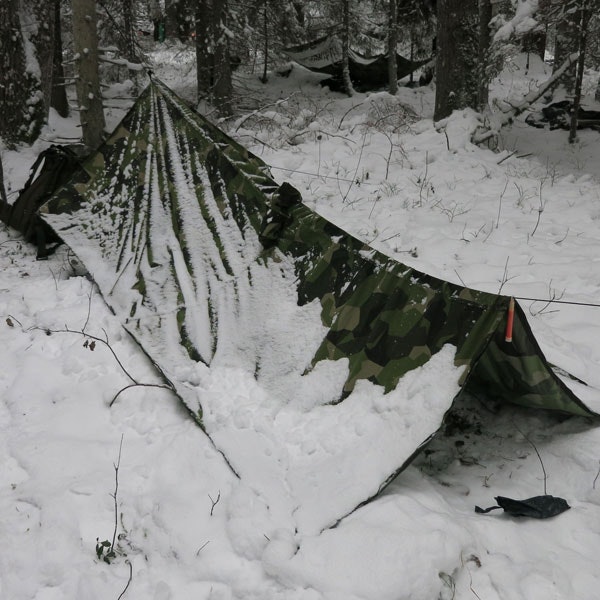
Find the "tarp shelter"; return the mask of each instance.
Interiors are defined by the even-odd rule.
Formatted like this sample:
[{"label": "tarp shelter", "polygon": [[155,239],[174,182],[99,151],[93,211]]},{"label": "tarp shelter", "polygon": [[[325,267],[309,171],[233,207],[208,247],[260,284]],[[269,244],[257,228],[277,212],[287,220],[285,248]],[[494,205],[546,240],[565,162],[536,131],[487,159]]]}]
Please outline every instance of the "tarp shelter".
[{"label": "tarp shelter", "polygon": [[[330,35],[310,42],[286,48],[282,51],[287,57],[310,70],[330,75],[330,77],[321,83],[337,90],[342,88],[342,46],[338,36]],[[386,86],[389,80],[388,69],[388,57],[386,53],[368,57],[349,48],[349,71],[351,80],[355,88],[359,91],[366,91],[373,90]],[[412,61],[397,53],[396,57],[397,69],[397,78],[401,79],[409,75],[431,60]]]},{"label": "tarp shelter", "polygon": [[593,415],[546,362],[520,307],[516,306],[512,343],[504,341],[509,298],[473,290],[437,279],[383,255],[307,208],[291,185],[277,186],[264,163],[192,110],[164,85],[154,79],[107,141],[44,207],[42,215],[85,264],[109,306],[168,380],[242,479],[257,492],[282,524],[313,534],[329,526],[374,495],[401,470],[440,428],[455,399],[466,389],[483,391],[486,395],[526,406],[585,416]]}]

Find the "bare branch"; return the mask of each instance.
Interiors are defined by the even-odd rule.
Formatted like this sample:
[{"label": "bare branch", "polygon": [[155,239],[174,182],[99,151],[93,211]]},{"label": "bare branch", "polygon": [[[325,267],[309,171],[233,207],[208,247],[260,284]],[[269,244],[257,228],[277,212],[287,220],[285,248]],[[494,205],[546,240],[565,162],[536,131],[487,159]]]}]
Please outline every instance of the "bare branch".
[{"label": "bare branch", "polygon": [[174,389],[171,386],[162,384],[142,383],[134,383],[126,386],[119,390],[112,399],[109,404],[109,408],[113,406],[117,399],[122,393],[131,388],[138,387],[152,387],[161,389],[165,389],[174,393],[176,393]]},{"label": "bare branch", "polygon": [[213,516],[213,512],[216,505],[219,502],[220,498],[220,489],[219,491],[216,500],[212,500],[214,499],[210,496],[210,493],[208,496],[212,503],[211,509],[210,511],[210,515]]},{"label": "bare branch", "polygon": [[68,333],[77,334],[101,343],[108,347],[113,356],[123,372],[134,384],[139,385],[139,382],[126,370],[108,341],[108,337],[105,330],[106,340],[82,331],[71,330],[66,325],[64,329],[54,330],[35,326],[30,328],[30,330],[42,330],[46,332],[46,334],[57,333]]}]

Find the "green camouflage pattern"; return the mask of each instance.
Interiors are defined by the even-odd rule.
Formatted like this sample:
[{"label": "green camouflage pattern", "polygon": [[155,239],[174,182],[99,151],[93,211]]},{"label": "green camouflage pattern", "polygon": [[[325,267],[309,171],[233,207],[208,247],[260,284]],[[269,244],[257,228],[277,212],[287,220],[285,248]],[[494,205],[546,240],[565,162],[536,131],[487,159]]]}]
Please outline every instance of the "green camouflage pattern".
[{"label": "green camouflage pattern", "polygon": [[[509,298],[466,288],[429,276],[392,259],[354,238],[301,203],[299,193],[289,185],[277,186],[264,163],[188,107],[165,86],[154,79],[106,143],[82,167],[75,177],[44,208],[44,218],[89,267],[105,298],[152,359],[172,381],[179,361],[192,360],[210,364],[219,346],[224,315],[218,315],[224,294],[243,304],[245,287],[252,286],[250,271],[256,263],[270,269],[285,257],[294,263],[299,307],[318,301],[325,334],[312,361],[349,359],[348,377],[339,393],[340,402],[351,393],[358,379],[367,379],[390,392],[407,372],[424,364],[447,343],[456,347],[455,364],[464,367],[461,388],[484,392],[487,396],[527,406],[589,416],[593,414],[553,372],[535,340],[522,309],[516,307],[512,343],[503,341]],[[184,386],[175,387],[190,407],[193,403]],[[177,331],[176,347],[169,332],[175,327]],[[201,422],[201,406],[192,408]],[[203,301],[199,289],[207,291]]]},{"label": "green camouflage pattern", "polygon": [[383,386],[387,392],[394,388],[404,373],[423,364],[446,343],[457,347],[455,363],[466,367],[462,381],[462,386],[495,399],[532,407],[588,416],[593,414],[552,371],[535,339],[522,310],[516,302],[512,342],[505,342],[505,330],[510,297],[478,291],[446,282],[406,266],[374,250],[302,205],[291,207],[292,222],[281,232],[278,247],[296,257],[299,302],[304,303],[319,298],[322,308],[322,321],[330,329],[313,360],[349,358],[350,374],[344,389],[344,396],[351,391],[357,379],[365,378]]}]

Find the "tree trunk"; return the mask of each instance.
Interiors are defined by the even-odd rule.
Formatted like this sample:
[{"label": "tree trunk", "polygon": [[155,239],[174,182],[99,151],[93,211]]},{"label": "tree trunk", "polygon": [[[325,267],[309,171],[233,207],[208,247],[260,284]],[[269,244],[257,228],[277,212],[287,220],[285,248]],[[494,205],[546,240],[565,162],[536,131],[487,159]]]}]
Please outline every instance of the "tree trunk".
[{"label": "tree trunk", "polygon": [[[398,24],[397,23],[397,5],[396,0],[389,0],[389,20],[388,43],[388,67],[389,93],[395,95],[398,90],[397,63]],[[412,53],[412,39],[411,41],[411,55]]]},{"label": "tree trunk", "polygon": [[344,90],[348,96],[354,96],[354,90],[350,76],[349,63],[350,37],[350,8],[349,4],[350,0],[342,0],[342,13],[343,17],[342,36],[342,77]]},{"label": "tree trunk", "polygon": [[55,109],[60,116],[64,118],[69,115],[69,109],[66,91],[65,79],[63,66],[61,16],[60,11],[61,0],[54,0],[54,36],[53,53],[52,76],[52,89],[50,105]]},{"label": "tree trunk", "polygon": [[440,120],[450,115],[453,110],[468,107],[476,108],[478,99],[478,42],[477,38],[478,24],[478,0],[438,0],[437,5],[438,16],[437,35],[436,78],[436,90],[434,120]]},{"label": "tree trunk", "polygon": [[580,53],[576,65],[576,72],[574,90],[573,108],[571,116],[569,137],[568,140],[572,145],[577,139],[578,115],[581,103],[582,85],[584,71],[587,39],[589,21],[591,16],[590,8],[587,1],[588,0],[584,0],[582,4],[581,9],[577,12],[576,19],[579,32],[578,37],[578,49]]},{"label": "tree trunk", "polygon": [[190,31],[190,24],[188,18],[188,4],[187,0],[165,0],[165,19],[166,33],[167,37],[173,38],[177,37],[182,42],[187,41]]},{"label": "tree trunk", "polygon": [[52,76],[52,49],[54,8],[44,0],[37,0],[21,5],[18,0],[0,0],[0,20],[3,24],[0,34],[0,123],[0,136],[10,145],[20,141],[31,142],[36,139],[48,115],[50,103]]},{"label": "tree trunk", "polygon": [[209,0],[196,0],[195,13],[195,18],[197,74],[197,87],[198,101],[209,96],[213,83],[214,55],[214,50],[212,40],[211,13],[209,4]]},{"label": "tree trunk", "polygon": [[8,200],[4,183],[4,178],[2,161],[2,157],[0,154],[0,214],[3,214],[3,209],[5,211],[8,204]]},{"label": "tree trunk", "polygon": [[490,36],[490,30],[489,26],[492,16],[492,5],[490,0],[479,0],[479,25],[478,48],[479,76],[477,105],[480,112],[485,110],[488,106],[489,86],[489,78],[488,74],[489,60]]},{"label": "tree trunk", "polygon": [[100,86],[98,62],[98,41],[96,25],[96,0],[72,0],[73,36],[77,77],[76,87],[82,130],[83,143],[91,150],[97,148],[103,139],[105,123]]},{"label": "tree trunk", "polygon": [[122,0],[122,9],[124,37],[124,54],[128,61],[133,62],[138,62],[138,54],[136,40],[135,15],[133,0]]},{"label": "tree trunk", "polygon": [[28,86],[24,85],[25,75],[25,53],[20,21],[18,11],[18,0],[3,0],[0,4],[0,20],[4,25],[0,30],[0,104],[3,108],[0,112],[0,136],[8,143],[12,144],[24,138],[30,124],[26,113],[23,109],[29,96]]},{"label": "tree trunk", "polygon": [[[410,54],[409,58],[411,62],[414,62],[415,52],[415,28],[411,26],[409,36],[410,34]],[[409,86],[412,88],[414,85],[414,71],[411,71],[409,75]]]},{"label": "tree trunk", "polygon": [[0,152],[0,221],[8,224],[10,219],[10,215],[12,211],[11,205],[8,202],[8,198],[6,192],[4,181],[3,167],[2,162],[2,157]]},{"label": "tree trunk", "polygon": [[268,82],[268,71],[269,49],[269,41],[268,18],[268,0],[264,0],[263,11],[263,28],[264,44],[263,48],[264,58],[263,74],[261,78],[262,83],[265,84]]},{"label": "tree trunk", "polygon": [[44,0],[35,0],[30,3],[32,12],[32,26],[37,25],[37,34],[31,36],[31,40],[34,44],[36,56],[40,71],[40,89],[42,93],[43,111],[43,120],[47,122],[51,100],[53,83],[52,79],[54,55],[55,13],[54,5],[52,1]]},{"label": "tree trunk", "polygon": [[214,62],[214,99],[220,115],[228,115],[232,114],[232,105],[233,89],[231,71],[231,66],[229,52],[229,40],[227,34],[228,0],[213,0],[214,28],[215,41]]},{"label": "tree trunk", "polygon": [[[556,27],[556,36],[554,58],[554,69],[564,62],[568,56],[574,52],[578,51],[578,41],[579,33],[576,18],[572,11],[567,11],[566,2],[561,14],[559,15]],[[576,73],[576,65],[574,65],[566,72],[561,81],[569,95],[574,93]]]},{"label": "tree trunk", "polygon": [[165,0],[165,34],[167,38],[171,38],[178,37],[179,33],[179,27],[178,22],[179,18],[178,5],[178,0]]}]

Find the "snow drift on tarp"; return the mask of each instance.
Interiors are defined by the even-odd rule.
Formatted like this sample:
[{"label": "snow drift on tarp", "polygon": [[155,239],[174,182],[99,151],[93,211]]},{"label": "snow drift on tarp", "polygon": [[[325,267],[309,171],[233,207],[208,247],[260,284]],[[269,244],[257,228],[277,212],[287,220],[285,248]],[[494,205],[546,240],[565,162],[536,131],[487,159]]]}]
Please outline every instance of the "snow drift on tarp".
[{"label": "snow drift on tarp", "polygon": [[[333,34],[307,43],[286,48],[282,51],[287,57],[310,70],[332,76],[321,83],[337,90],[342,88],[342,45],[339,39]],[[367,91],[377,89],[387,85],[389,80],[388,69],[388,54],[381,54],[369,57],[350,49],[348,58],[350,77],[355,88],[359,91]],[[397,78],[401,79],[409,75],[422,66],[428,63],[431,59],[412,61],[397,53],[396,58]]]},{"label": "snow drift on tarp", "polygon": [[319,532],[374,495],[402,469],[439,428],[457,396],[466,386],[512,402],[579,415],[593,414],[551,370],[534,339],[522,310],[517,305],[512,344],[503,341],[508,298],[465,288],[426,275],[381,254],[308,209],[290,185],[277,186],[263,163],[187,106],[160,82],[154,80],[104,145],[44,207],[43,216],[86,265],[111,308],[159,368],[243,480],[260,496],[275,522],[308,533]]}]

